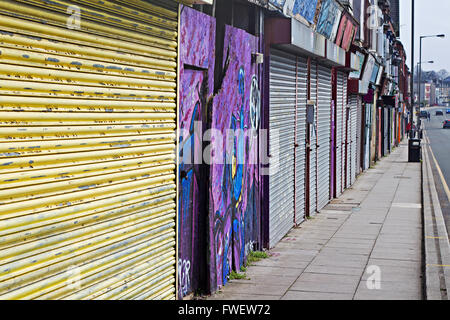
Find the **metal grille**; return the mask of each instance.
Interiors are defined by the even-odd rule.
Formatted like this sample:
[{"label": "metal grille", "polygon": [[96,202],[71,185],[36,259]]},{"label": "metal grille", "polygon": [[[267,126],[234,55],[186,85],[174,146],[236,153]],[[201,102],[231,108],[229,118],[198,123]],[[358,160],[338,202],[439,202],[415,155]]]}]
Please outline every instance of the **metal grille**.
[{"label": "metal grille", "polygon": [[330,196],[330,154],[331,132],[331,70],[330,68],[318,65],[318,72],[319,77],[318,81],[319,85],[318,108],[318,155],[318,170],[317,174],[318,184],[318,210],[320,210],[329,202]]},{"label": "metal grille", "polygon": [[372,105],[370,104],[364,104],[365,111],[364,128],[364,165],[363,169],[365,170],[369,169],[370,163],[370,153],[371,147],[370,138],[372,131],[372,117],[373,119],[372,110]]},{"label": "metal grille", "polygon": [[360,96],[358,96],[357,99],[357,112],[356,139],[356,176],[358,176],[361,172],[361,151],[363,138],[362,129],[363,125],[362,122],[363,106],[362,101]]},{"label": "metal grille", "polygon": [[356,162],[357,154],[357,122],[358,96],[356,95],[349,95],[350,107],[350,126],[349,130],[350,134],[350,184],[352,186],[356,179],[357,161]]},{"label": "metal grille", "polygon": [[337,72],[337,92],[336,115],[336,196],[339,197],[343,190],[343,172],[344,142],[343,138],[344,132],[343,128],[344,114],[345,108],[344,103],[343,86],[344,88],[343,79],[343,72]]},{"label": "metal grille", "polygon": [[[0,163],[0,299],[173,299],[175,295],[175,141],[177,44],[178,14],[176,5],[163,7],[142,1],[65,1],[0,1],[0,80]],[[67,23],[69,5],[76,5],[81,11],[81,28],[69,29]]]},{"label": "metal grille", "polygon": [[309,195],[310,203],[310,216],[314,216],[316,212],[317,208],[317,151],[317,142],[318,138],[317,133],[317,121],[318,117],[317,110],[317,102],[318,96],[317,91],[318,89],[317,64],[315,61],[311,61],[310,78],[310,99],[316,103],[315,112],[315,120],[314,125],[310,125],[310,146],[311,150],[310,155],[310,185]]},{"label": "metal grille", "polygon": [[306,59],[297,56],[297,113],[296,142],[297,145],[296,150],[296,195],[295,199],[296,213],[296,223],[299,224],[304,220],[305,214],[305,181],[306,159],[306,114],[307,92],[307,63]]},{"label": "metal grille", "polygon": [[[350,145],[351,137],[351,122],[350,113],[347,120],[347,107],[349,103],[347,93],[347,75],[344,73],[342,73],[343,79],[343,91],[344,111],[343,132],[344,138],[343,153],[345,160],[343,157],[343,163],[345,167],[343,167],[343,187],[342,192],[350,186],[350,170],[351,162],[350,158],[351,144]],[[345,168],[345,172],[344,169]]]},{"label": "metal grille", "polygon": [[384,142],[384,146],[383,151],[384,151],[383,155],[386,156],[388,155],[388,151],[389,145],[388,146],[389,140],[389,125],[388,116],[389,108],[382,108],[383,116],[384,116],[383,121],[384,125],[384,129],[382,133],[382,137]]},{"label": "metal grille", "polygon": [[294,149],[295,137],[294,133],[295,123],[296,75],[296,57],[276,50],[272,50],[270,62],[270,114],[269,119],[270,151],[271,156],[270,161],[271,175],[269,179],[269,213],[270,217],[269,226],[269,245],[272,247],[281,240],[284,235],[294,226]]}]

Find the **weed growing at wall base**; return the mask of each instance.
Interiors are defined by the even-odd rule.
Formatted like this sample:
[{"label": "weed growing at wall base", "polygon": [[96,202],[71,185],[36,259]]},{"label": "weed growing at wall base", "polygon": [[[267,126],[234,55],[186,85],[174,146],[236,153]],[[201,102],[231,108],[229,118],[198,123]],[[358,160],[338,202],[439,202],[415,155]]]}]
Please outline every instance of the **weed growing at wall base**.
[{"label": "weed growing at wall base", "polygon": [[265,259],[269,257],[269,256],[266,252],[260,251],[251,251],[248,256],[247,258],[247,262],[246,266],[252,265],[255,262],[257,262],[263,259]]}]

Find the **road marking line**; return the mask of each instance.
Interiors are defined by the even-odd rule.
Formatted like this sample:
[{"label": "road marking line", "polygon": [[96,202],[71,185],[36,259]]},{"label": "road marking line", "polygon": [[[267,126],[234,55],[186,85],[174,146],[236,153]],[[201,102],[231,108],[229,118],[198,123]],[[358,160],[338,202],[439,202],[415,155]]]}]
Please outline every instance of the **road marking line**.
[{"label": "road marking line", "polygon": [[430,236],[426,236],[427,239],[446,239],[444,237],[440,237]]},{"label": "road marking line", "polygon": [[450,267],[450,265],[446,265],[432,264],[427,264],[427,266],[442,267]]},{"label": "road marking line", "polygon": [[435,164],[440,177],[442,183],[447,196],[449,203],[450,201],[450,190],[446,182],[441,169],[435,157],[430,144],[429,142],[428,135],[426,137],[428,141],[428,146]]},{"label": "road marking line", "polygon": [[423,207],[422,206],[421,204],[409,203],[394,203],[390,206],[392,207],[401,208],[415,208],[419,209]]}]

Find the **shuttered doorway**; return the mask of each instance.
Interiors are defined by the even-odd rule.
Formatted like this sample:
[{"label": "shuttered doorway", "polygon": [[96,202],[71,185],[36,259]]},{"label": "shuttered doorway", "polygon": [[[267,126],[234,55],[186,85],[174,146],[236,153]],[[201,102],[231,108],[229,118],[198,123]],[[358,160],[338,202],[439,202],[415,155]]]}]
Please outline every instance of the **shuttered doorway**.
[{"label": "shuttered doorway", "polygon": [[350,126],[349,130],[350,136],[350,187],[354,183],[356,179],[357,163],[357,119],[358,99],[358,95],[349,95],[350,113]]},{"label": "shuttered doorway", "polygon": [[345,148],[344,133],[345,135],[344,127],[345,115],[344,92],[344,84],[343,73],[338,71],[337,74],[337,91],[336,114],[336,197],[338,197],[342,194],[343,190],[343,176],[344,172],[343,168],[345,159],[345,153],[344,155]]},{"label": "shuttered doorway", "polygon": [[[175,203],[176,193],[175,170],[175,141],[178,5],[168,1],[124,1],[87,0],[65,1],[25,0],[0,2],[0,149],[0,299],[173,299],[175,295]],[[77,13],[82,16],[77,25]]]},{"label": "shuttered doorway", "polygon": [[343,140],[344,144],[343,145],[343,155],[344,153],[343,162],[344,166],[343,167],[343,191],[351,186],[351,181],[351,155],[351,111],[348,98],[347,91],[347,74],[342,72],[343,80],[343,97],[344,105],[343,136],[344,134]]},{"label": "shuttered doorway", "polygon": [[363,130],[363,109],[364,107],[362,103],[361,96],[357,96],[357,117],[356,138],[357,136],[356,143],[356,176],[357,176],[361,173],[362,167],[362,159],[361,155],[363,139],[364,135]]},{"label": "shuttered doorway", "polygon": [[318,114],[318,151],[317,155],[318,161],[317,182],[318,188],[317,194],[318,200],[318,206],[317,210],[319,211],[326,206],[330,199],[330,153],[331,131],[331,81],[331,69],[324,66],[318,65],[318,106],[317,110]]},{"label": "shuttered doorway", "polygon": [[306,115],[307,93],[307,83],[308,79],[307,74],[307,60],[302,57],[297,57],[297,103],[296,108],[297,112],[296,116],[297,120],[296,127],[296,161],[295,166],[296,174],[295,189],[296,187],[295,198],[295,223],[299,224],[305,220],[305,182],[306,160]]},{"label": "shuttered doorway", "polygon": [[295,163],[294,159],[296,98],[296,57],[292,55],[276,50],[272,49],[270,60],[270,95],[269,118],[269,142],[270,166],[271,174],[269,178],[269,246],[274,247],[294,225],[294,173]]},{"label": "shuttered doorway", "polygon": [[314,216],[317,210],[317,174],[318,160],[317,156],[318,136],[318,77],[317,61],[311,61],[310,66],[310,99],[315,103],[314,118],[314,124],[309,126],[310,128],[310,139],[309,168],[309,215]]}]

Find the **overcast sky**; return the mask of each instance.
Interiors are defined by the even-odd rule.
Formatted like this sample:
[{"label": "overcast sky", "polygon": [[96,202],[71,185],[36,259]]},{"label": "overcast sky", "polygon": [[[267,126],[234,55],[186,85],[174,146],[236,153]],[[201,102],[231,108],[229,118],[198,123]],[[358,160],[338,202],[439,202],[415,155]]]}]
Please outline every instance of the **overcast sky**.
[{"label": "overcast sky", "polygon": [[[415,0],[415,52],[414,56],[415,64],[419,62],[419,36],[426,35],[446,34],[446,38],[427,38],[422,40],[422,61],[428,61],[433,60],[435,64],[423,64],[423,69],[428,71],[433,70],[438,71],[445,68],[450,73],[450,0]],[[400,0],[400,38],[407,52],[407,63],[411,67],[411,6],[412,0]]]}]

